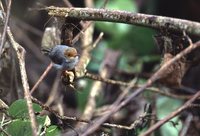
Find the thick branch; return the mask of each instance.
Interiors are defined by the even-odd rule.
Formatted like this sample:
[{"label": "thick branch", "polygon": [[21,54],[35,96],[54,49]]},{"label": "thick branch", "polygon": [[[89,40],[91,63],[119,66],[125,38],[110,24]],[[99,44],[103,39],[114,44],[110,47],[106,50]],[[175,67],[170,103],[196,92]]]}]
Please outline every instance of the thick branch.
[{"label": "thick branch", "polygon": [[103,9],[83,8],[64,8],[52,7],[48,7],[47,10],[48,10],[48,14],[52,16],[65,17],[71,17],[80,19],[85,20],[104,21],[113,22],[123,23],[136,25],[149,27],[158,29],[163,27],[172,30],[181,32],[184,31],[189,34],[200,36],[200,23],[196,22],[179,19],[167,17],[151,15],[136,13],[126,11],[114,10]]}]

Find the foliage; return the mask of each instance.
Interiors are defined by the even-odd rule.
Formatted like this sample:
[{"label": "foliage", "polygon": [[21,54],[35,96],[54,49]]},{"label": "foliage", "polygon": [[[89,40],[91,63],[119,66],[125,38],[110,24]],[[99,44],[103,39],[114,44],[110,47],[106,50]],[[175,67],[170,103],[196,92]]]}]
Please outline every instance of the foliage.
[{"label": "foliage", "polygon": [[[9,106],[8,113],[9,117],[11,117],[10,121],[11,122],[6,125],[5,126],[5,131],[9,134],[13,136],[31,136],[32,134],[31,123],[28,116],[28,110],[26,102],[24,99],[20,99],[15,101]],[[36,118],[39,128],[38,132],[42,135],[52,136],[56,136],[59,135],[60,131],[58,127],[54,125],[51,125],[51,121],[49,117],[47,115],[43,116],[37,115]],[[33,103],[33,109],[35,113],[38,113],[42,111],[42,108],[37,104]]]},{"label": "foliage", "polygon": [[[20,99],[11,104],[8,110],[9,115],[13,117],[14,118],[24,118],[28,116],[28,110],[26,102],[24,100],[20,100]],[[40,112],[42,110],[40,106],[36,104],[33,104],[33,108],[35,112]]]}]

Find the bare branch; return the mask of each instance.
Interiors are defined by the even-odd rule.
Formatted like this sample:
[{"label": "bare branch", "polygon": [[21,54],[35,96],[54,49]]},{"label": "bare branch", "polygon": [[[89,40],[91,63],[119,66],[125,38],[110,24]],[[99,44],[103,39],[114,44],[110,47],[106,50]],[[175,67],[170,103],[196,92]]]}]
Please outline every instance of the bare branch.
[{"label": "bare branch", "polygon": [[6,32],[8,25],[8,23],[10,15],[11,6],[12,0],[9,0],[8,3],[6,16],[4,26],[3,33],[1,38],[0,51],[0,55],[1,57],[3,47],[5,40],[6,36]]},{"label": "bare branch", "polygon": [[42,81],[46,76],[51,69],[53,65],[51,62],[46,69],[40,77],[33,87],[30,92],[32,94]]},{"label": "bare branch", "polygon": [[[64,121],[68,120],[81,122],[84,123],[90,123],[92,122],[84,119],[82,119],[75,117],[71,117],[63,115],[63,116],[59,114],[59,113],[48,106],[44,104],[37,99],[33,97],[31,97],[32,100],[43,108],[43,110],[45,110],[53,114],[59,119]],[[150,117],[148,116],[153,116],[148,114],[150,113],[145,112],[141,114],[130,126],[126,126],[117,124],[107,123],[103,123],[102,126],[107,127],[117,128],[122,129],[132,130],[137,128],[138,124],[141,124],[143,119]]]},{"label": "bare branch", "polygon": [[[85,136],[92,133],[93,132],[104,122],[114,113],[119,110],[124,106],[130,102],[135,97],[142,93],[146,88],[150,86],[156,81],[161,78],[165,74],[166,68],[167,70],[169,66],[173,64],[178,60],[180,59],[185,55],[189,53],[193,50],[199,47],[200,47],[200,41],[199,41],[192,45],[191,45],[182,51],[173,58],[164,64],[153,76],[149,79],[148,80],[141,88],[139,88],[127,97],[125,100],[121,101],[119,100],[122,98],[118,98],[111,107],[109,112],[105,115],[96,120],[94,124],[90,127],[88,127],[86,131],[83,134],[83,136]],[[131,83],[126,89],[128,90],[131,89]]]},{"label": "bare branch", "polygon": [[171,30],[182,32],[184,31],[189,34],[200,36],[200,23],[191,21],[173,18],[160,16],[151,15],[136,13],[126,11],[114,10],[103,9],[83,8],[63,8],[55,7],[52,6],[45,9],[48,10],[48,14],[52,16],[65,17],[69,17],[76,18],[84,20],[104,21],[123,23],[136,25],[149,27],[158,29],[161,28],[167,28]]},{"label": "bare branch", "polygon": [[105,9],[106,6],[109,0],[104,0],[104,2],[101,8]]},{"label": "bare branch", "polygon": [[[83,48],[85,48],[83,51],[78,64],[75,69],[76,73],[77,78],[78,77],[81,77],[85,75],[86,71],[86,68],[90,61],[91,60],[90,51],[94,49],[98,43],[99,43],[103,36],[103,33],[101,32],[98,37],[91,46],[88,46],[88,42],[87,45],[84,45]],[[91,44],[90,42],[89,44]]]},{"label": "bare branch", "polygon": [[184,125],[180,133],[179,132],[179,136],[186,136],[189,128],[190,128],[191,123],[194,117],[191,113],[187,116],[187,117],[184,123]]},{"label": "bare branch", "polygon": [[195,95],[182,106],[173,112],[171,113],[166,117],[162,120],[159,121],[148,129],[147,131],[140,135],[141,136],[146,136],[150,134],[155,130],[160,127],[165,123],[179,114],[184,110],[188,108],[200,95],[200,91],[198,91]]},{"label": "bare branch", "polygon": [[[92,74],[87,72],[84,77],[87,78],[100,81],[106,83],[115,85],[124,86],[130,86],[130,83],[125,82],[117,80],[115,80],[104,78],[100,76]],[[148,87],[147,90],[152,92],[154,93],[158,93],[158,94],[173,98],[180,99],[190,99],[192,95],[182,95],[178,94],[178,95],[171,93],[163,91],[162,91],[158,88],[152,87]],[[132,86],[132,88],[139,88],[143,86],[140,85],[136,85]]]},{"label": "bare branch", "polygon": [[[88,101],[85,108],[83,113],[81,117],[81,119],[89,120],[91,119],[93,115],[93,111],[95,110],[96,106],[95,96],[93,99],[93,97],[89,97],[88,100]],[[94,24],[93,22],[85,31],[83,37],[81,38],[82,46],[83,48],[91,44],[92,43],[93,43]],[[82,57],[80,58],[80,62],[82,61],[88,62],[88,64],[91,58],[89,54],[89,50],[85,49],[82,53]],[[88,7],[93,7],[93,0],[84,0],[85,5]],[[91,88],[89,96],[92,94],[94,94],[94,93],[98,95],[98,93],[93,92],[96,91],[98,92],[98,88],[97,90],[92,90]],[[86,71],[86,69],[87,63],[83,63],[86,64],[81,67],[83,67],[82,70]],[[77,126],[81,125],[85,125],[83,124],[78,124]],[[88,60],[83,60],[83,59],[87,59]],[[80,64],[82,63],[78,63]]]},{"label": "bare branch", "polygon": [[6,132],[1,126],[0,128],[0,132],[1,132],[6,136],[12,136]]},{"label": "bare branch", "polygon": [[67,0],[63,0],[63,1],[67,7],[71,8],[72,7],[74,6]]},{"label": "bare branch", "polygon": [[24,96],[26,100],[29,113],[30,121],[31,121],[32,133],[33,136],[37,136],[37,126],[35,118],[35,114],[34,113],[32,104],[31,97],[29,90],[29,88],[30,88],[28,83],[26,71],[25,66],[25,59],[24,57],[25,53],[25,49],[15,41],[13,36],[11,32],[9,27],[7,27],[7,32],[9,40],[15,51],[16,52],[19,63],[20,71],[22,82],[22,84],[24,92]]}]

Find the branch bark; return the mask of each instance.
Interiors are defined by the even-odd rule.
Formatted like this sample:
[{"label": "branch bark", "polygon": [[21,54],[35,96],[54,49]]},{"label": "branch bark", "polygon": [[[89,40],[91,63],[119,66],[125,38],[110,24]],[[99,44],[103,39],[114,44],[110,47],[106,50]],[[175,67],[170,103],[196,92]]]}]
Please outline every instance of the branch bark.
[{"label": "branch bark", "polygon": [[160,16],[143,14],[117,10],[100,9],[88,8],[69,8],[55,7],[52,6],[45,9],[48,10],[48,14],[52,16],[63,17],[69,17],[76,18],[84,20],[105,21],[123,23],[148,27],[159,29],[162,28],[166,28],[170,30],[182,32],[184,31],[189,34],[200,36],[200,23],[186,20]]},{"label": "branch bark", "polygon": [[28,111],[31,123],[32,133],[33,136],[37,136],[37,125],[34,112],[33,109],[31,97],[29,90],[30,92],[30,88],[28,83],[26,71],[25,66],[25,57],[24,59],[25,53],[25,49],[15,41],[13,36],[11,32],[9,27],[7,27],[7,32],[9,40],[15,51],[16,52],[19,63],[21,77],[23,89],[24,91],[24,96],[26,100],[28,109]]}]

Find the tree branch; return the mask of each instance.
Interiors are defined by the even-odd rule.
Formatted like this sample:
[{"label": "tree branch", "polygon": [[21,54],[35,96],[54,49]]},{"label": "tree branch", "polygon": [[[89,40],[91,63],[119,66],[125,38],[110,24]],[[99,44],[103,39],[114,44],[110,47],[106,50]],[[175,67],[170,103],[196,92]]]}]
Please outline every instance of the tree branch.
[{"label": "tree branch", "polygon": [[53,66],[53,63],[50,63],[45,70],[38,80],[32,88],[30,92],[32,94],[36,89],[42,81],[47,75],[49,71],[50,71]]},{"label": "tree branch", "polygon": [[8,3],[7,7],[7,11],[6,14],[7,12],[5,19],[4,27],[1,39],[0,48],[0,55],[1,57],[3,47],[4,45],[5,40],[6,36],[6,32],[8,25],[9,18],[10,16],[10,12],[11,8],[12,0],[9,0]]},{"label": "tree branch", "polygon": [[155,130],[160,127],[165,123],[179,114],[184,110],[191,106],[192,102],[194,102],[200,95],[200,91],[198,91],[195,95],[182,106],[170,114],[162,120],[161,120],[149,128],[147,131],[140,135],[141,136],[147,136],[153,132]]},{"label": "tree branch", "polygon": [[[108,78],[104,78],[98,75],[95,75],[87,72],[84,77],[87,78],[103,82],[109,84],[117,85],[122,86],[130,86],[130,84],[130,83],[122,81],[109,79]],[[147,90],[150,91],[154,93],[158,93],[158,94],[173,98],[178,99],[189,99],[194,95],[182,95],[178,94],[178,95],[168,92],[162,91],[158,88],[154,87],[150,87],[145,89],[149,89]],[[131,86],[134,90],[135,89],[142,87],[142,85],[135,85]]]},{"label": "tree branch", "polygon": [[[95,120],[92,126],[88,126],[88,127],[84,132],[82,135],[83,136],[89,135],[90,134],[96,130],[97,130],[100,125],[104,122],[113,114],[119,110],[127,104],[137,96],[143,92],[146,88],[151,86],[154,82],[161,78],[162,78],[165,73],[166,69],[180,59],[185,55],[189,53],[193,50],[199,47],[200,47],[200,41],[196,42],[196,43],[189,46],[178,54],[173,58],[164,64],[153,76],[149,79],[148,80],[142,87],[137,89],[125,99],[122,101],[121,102],[122,98],[119,97],[112,105],[109,112],[105,115]],[[130,90],[131,88],[131,83],[126,89],[126,90]],[[189,101],[192,99],[193,99],[192,97]],[[196,97],[195,98],[196,100]]]},{"label": "tree branch", "polygon": [[[33,101],[42,107],[42,109],[47,111],[53,114],[59,119],[63,121],[68,121],[68,120],[80,122],[88,124],[89,123],[91,123],[91,121],[84,119],[83,119],[76,117],[61,115],[56,111],[54,110],[50,107],[44,104],[37,99],[33,97],[31,97],[32,101]],[[149,114],[148,112],[144,111],[144,113],[141,113],[141,114],[133,123],[128,126],[126,126],[118,124],[107,123],[103,123],[102,126],[107,127],[117,128],[122,129],[132,130],[137,128],[142,122],[145,122],[142,120],[149,117],[154,115]]]},{"label": "tree branch", "polygon": [[13,36],[11,32],[9,27],[7,27],[7,31],[8,37],[10,41],[10,42],[14,49],[17,55],[17,57],[19,61],[20,72],[21,76],[22,84],[24,92],[24,96],[26,100],[28,109],[28,111],[31,123],[32,130],[32,134],[33,136],[37,136],[37,124],[35,119],[35,115],[33,109],[31,98],[30,91],[29,93],[30,88],[27,80],[27,76],[25,66],[25,57],[24,59],[25,53],[25,49],[15,41]]},{"label": "tree branch", "polygon": [[123,23],[135,25],[144,26],[158,29],[162,28],[166,28],[175,31],[183,32],[184,31],[189,34],[200,36],[200,23],[186,20],[160,16],[143,14],[117,10],[100,9],[88,8],[70,8],[54,7],[52,6],[44,9],[48,10],[48,14],[52,16],[63,17],[70,17],[85,20],[103,21],[114,22]]}]

